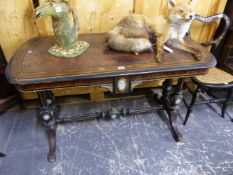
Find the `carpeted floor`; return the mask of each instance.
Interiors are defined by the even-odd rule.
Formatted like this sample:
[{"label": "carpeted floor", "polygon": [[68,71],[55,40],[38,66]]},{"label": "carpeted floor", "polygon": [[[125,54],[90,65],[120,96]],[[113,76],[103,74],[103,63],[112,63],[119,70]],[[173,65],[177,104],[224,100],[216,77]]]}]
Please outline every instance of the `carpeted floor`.
[{"label": "carpeted floor", "polygon": [[[161,118],[157,112],[119,118],[112,120],[89,121],[59,125],[57,129],[57,161],[53,164],[47,162],[46,156],[48,149],[48,145],[46,135],[44,129],[37,120],[38,110],[28,110],[23,113],[17,112],[9,112],[0,116],[0,151],[8,155],[4,158],[0,158],[0,175],[233,175],[233,124],[228,118],[222,119],[219,115],[206,105],[201,105],[195,107],[191,117],[186,126],[181,125],[183,120],[186,109],[183,105],[179,111],[178,126],[184,138],[182,142],[176,144],[167,125],[167,119],[163,114]],[[75,115],[86,112],[94,112],[101,109],[106,109],[111,107],[122,106],[134,107],[139,108],[143,105],[148,105],[148,98],[138,98],[136,99],[122,100],[88,104],[74,105],[66,105],[61,108],[61,115]],[[229,107],[228,114],[233,114],[233,107]]]}]

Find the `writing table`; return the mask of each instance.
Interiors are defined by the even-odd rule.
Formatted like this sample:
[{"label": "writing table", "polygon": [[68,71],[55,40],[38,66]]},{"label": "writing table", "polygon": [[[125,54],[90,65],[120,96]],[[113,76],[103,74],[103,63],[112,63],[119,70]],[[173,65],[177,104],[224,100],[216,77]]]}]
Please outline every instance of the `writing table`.
[{"label": "writing table", "polygon": [[[79,36],[79,40],[87,41],[90,45],[89,49],[85,53],[78,57],[74,58],[60,58],[49,55],[48,48],[54,45],[55,41],[54,37],[39,37],[32,39],[21,46],[16,52],[8,65],[6,73],[9,81],[16,86],[19,91],[24,92],[37,92],[41,102],[41,107],[40,111],[42,120],[47,131],[49,146],[48,160],[53,163],[56,159],[55,151],[56,147],[56,124],[67,121],[74,121],[74,118],[59,118],[58,111],[55,105],[55,99],[51,91],[55,89],[74,87],[85,87],[92,86],[108,88],[113,94],[117,95],[130,94],[136,86],[145,82],[164,79],[162,96],[159,100],[163,110],[166,111],[169,117],[169,123],[171,131],[175,140],[180,141],[182,137],[176,125],[177,115],[176,111],[182,101],[182,89],[184,77],[207,74],[209,68],[215,66],[216,62],[215,58],[204,48],[187,37],[186,41],[194,45],[201,50],[202,56],[201,61],[196,61],[193,55],[187,52],[176,49],[174,49],[174,53],[166,53],[161,63],[155,62],[153,53],[145,53],[138,55],[117,52],[110,50],[105,50],[105,34],[84,34]],[[118,114],[125,115],[130,112],[123,109],[122,111],[101,112],[96,114],[97,118],[104,118],[109,115]],[[178,79],[178,83],[173,86],[172,79]]]}]

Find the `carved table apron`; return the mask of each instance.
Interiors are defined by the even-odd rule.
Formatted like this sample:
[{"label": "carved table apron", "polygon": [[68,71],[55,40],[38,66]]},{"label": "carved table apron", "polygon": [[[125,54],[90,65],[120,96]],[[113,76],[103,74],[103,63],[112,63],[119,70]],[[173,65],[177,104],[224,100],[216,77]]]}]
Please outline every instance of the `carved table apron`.
[{"label": "carved table apron", "polygon": [[[37,92],[41,102],[41,118],[47,131],[49,143],[49,147],[48,160],[53,163],[56,159],[55,151],[56,147],[56,124],[62,122],[76,120],[73,118],[67,119],[58,117],[58,111],[55,105],[55,99],[51,91],[52,90],[61,88],[93,86],[108,88],[112,93],[117,95],[122,94],[128,94],[132,92],[134,88],[141,83],[160,79],[164,79],[162,96],[159,101],[163,109],[167,112],[172,133],[176,141],[180,141],[182,137],[176,126],[177,115],[176,110],[179,106],[182,100],[182,95],[181,91],[183,84],[183,78],[192,76],[206,74],[209,68],[215,66],[216,62],[215,58],[204,48],[188,38],[186,40],[200,49],[202,53],[202,57],[201,61],[196,61],[192,54],[174,48],[174,53],[166,53],[161,63],[155,62],[153,53],[145,53],[138,55],[117,52],[104,49],[105,43],[105,34],[85,34],[80,36],[78,40],[83,40],[90,43],[90,48],[83,54],[76,58],[60,58],[52,56],[48,54],[48,48],[54,44],[55,42],[53,37],[39,37],[32,39],[21,46],[14,55],[9,64],[6,71],[8,80],[13,84],[22,92]],[[115,113],[121,115],[125,115],[130,112],[122,110],[117,112],[112,111],[105,113],[100,113],[90,116],[89,119],[96,118],[104,118]],[[177,85],[173,86],[172,79],[178,79]],[[81,117],[77,120],[87,119]]]}]

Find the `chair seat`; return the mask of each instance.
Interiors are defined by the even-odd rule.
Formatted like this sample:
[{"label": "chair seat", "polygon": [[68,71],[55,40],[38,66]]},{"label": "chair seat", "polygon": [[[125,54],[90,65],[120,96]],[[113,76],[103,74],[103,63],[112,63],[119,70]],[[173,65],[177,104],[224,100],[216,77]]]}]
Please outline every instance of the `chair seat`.
[{"label": "chair seat", "polygon": [[206,75],[196,76],[195,79],[203,84],[216,85],[232,85],[233,87],[233,75],[230,74],[222,70],[215,67],[213,69],[212,67]]}]

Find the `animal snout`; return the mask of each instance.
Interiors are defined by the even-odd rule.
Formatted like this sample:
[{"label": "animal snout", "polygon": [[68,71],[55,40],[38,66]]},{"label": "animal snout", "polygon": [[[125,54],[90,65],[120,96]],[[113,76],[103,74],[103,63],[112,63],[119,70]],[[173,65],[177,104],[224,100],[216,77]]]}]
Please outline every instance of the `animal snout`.
[{"label": "animal snout", "polygon": [[191,15],[189,17],[190,19],[194,19],[192,18],[195,16]]}]

